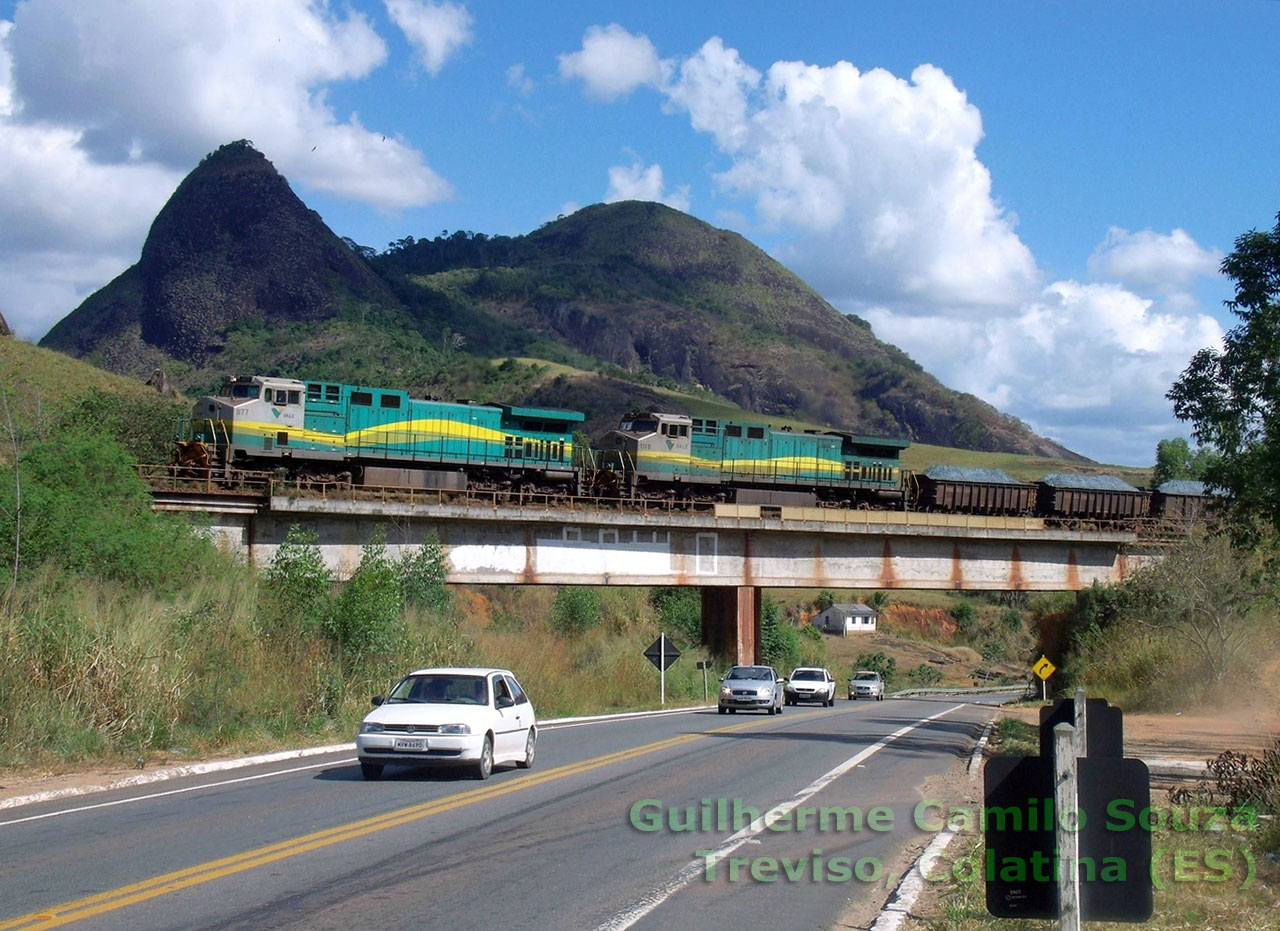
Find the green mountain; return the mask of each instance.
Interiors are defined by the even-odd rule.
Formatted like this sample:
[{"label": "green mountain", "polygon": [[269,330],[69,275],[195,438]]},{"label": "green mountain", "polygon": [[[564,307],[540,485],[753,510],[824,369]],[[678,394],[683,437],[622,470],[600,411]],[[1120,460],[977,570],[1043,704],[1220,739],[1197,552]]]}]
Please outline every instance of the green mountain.
[{"label": "green mountain", "polygon": [[[421,241],[408,236],[381,253],[337,237],[300,201],[267,159],[242,140],[213,152],[185,179],[153,224],[138,263],[91,297],[50,331],[41,343],[114,371],[142,376],[160,367],[181,387],[201,391],[229,371],[257,371],[395,385],[440,396],[559,404],[587,411],[592,430],[608,425],[628,410],[657,404],[680,410],[681,398],[662,391],[675,388],[769,418],[795,419],[863,433],[903,436],[936,445],[1079,459],[976,398],[947,389],[898,349],[878,341],[863,320],[837,312],[799,278],[742,237],[656,203],[629,202],[588,207],[523,236],[495,237],[463,232]],[[574,371],[552,378],[525,363],[490,364],[515,355],[569,364]]]}]

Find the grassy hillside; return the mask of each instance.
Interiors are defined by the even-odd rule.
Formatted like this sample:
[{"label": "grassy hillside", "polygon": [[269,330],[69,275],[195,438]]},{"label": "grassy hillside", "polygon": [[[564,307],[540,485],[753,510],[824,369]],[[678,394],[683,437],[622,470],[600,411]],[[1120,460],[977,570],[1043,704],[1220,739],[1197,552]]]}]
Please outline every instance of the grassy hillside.
[{"label": "grassy hillside", "polygon": [[0,445],[0,460],[7,460],[12,451],[9,435],[9,417],[16,434],[26,436],[56,418],[66,407],[96,391],[108,392],[141,400],[155,396],[155,390],[139,380],[110,373],[56,351],[41,348],[12,337],[2,337],[0,341],[0,435],[5,439]]}]

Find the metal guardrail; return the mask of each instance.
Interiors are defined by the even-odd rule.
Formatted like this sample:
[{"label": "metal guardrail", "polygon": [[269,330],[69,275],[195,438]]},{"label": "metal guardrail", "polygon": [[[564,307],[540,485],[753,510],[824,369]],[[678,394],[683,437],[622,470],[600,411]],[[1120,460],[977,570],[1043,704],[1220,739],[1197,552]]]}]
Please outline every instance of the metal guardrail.
[{"label": "metal guardrail", "polygon": [[951,695],[1008,692],[1027,693],[1026,685],[1019,683],[1002,686],[988,686],[964,688],[959,687],[951,688],[922,688],[901,690],[890,694],[889,697],[895,698],[936,695]]}]

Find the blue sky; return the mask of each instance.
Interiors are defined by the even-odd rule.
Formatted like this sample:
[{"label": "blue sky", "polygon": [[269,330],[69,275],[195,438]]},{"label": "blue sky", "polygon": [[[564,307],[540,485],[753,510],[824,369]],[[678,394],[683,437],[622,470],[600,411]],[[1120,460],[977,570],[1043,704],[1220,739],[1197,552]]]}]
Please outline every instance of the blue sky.
[{"label": "blue sky", "polygon": [[859,314],[949,386],[976,394],[1072,448],[1107,463],[1151,464],[1158,439],[1186,434],[1162,396],[1198,347],[1213,344],[1233,321],[1220,305],[1231,290],[1215,269],[1242,231],[1273,226],[1280,203],[1279,3],[1268,3],[771,3],[442,3],[431,0],[148,2],[0,1],[0,310],[21,337],[32,340],[135,260],[151,220],[180,180],[207,151],[235,138],[251,138],[336,232],[381,249],[394,239],[459,229],[517,235],[586,204],[630,197],[659,200],[746,236],[803,276],[840,310]]}]

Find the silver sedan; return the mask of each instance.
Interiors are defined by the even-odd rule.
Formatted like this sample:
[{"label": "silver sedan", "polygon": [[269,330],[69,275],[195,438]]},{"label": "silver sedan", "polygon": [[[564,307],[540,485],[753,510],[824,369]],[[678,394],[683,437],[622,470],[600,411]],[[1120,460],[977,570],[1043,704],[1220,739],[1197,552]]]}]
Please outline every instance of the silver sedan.
[{"label": "silver sedan", "polygon": [[734,713],[738,710],[762,710],[772,715],[782,713],[784,700],[783,681],[771,666],[754,666],[735,666],[722,678],[719,695],[718,710],[720,714]]}]

